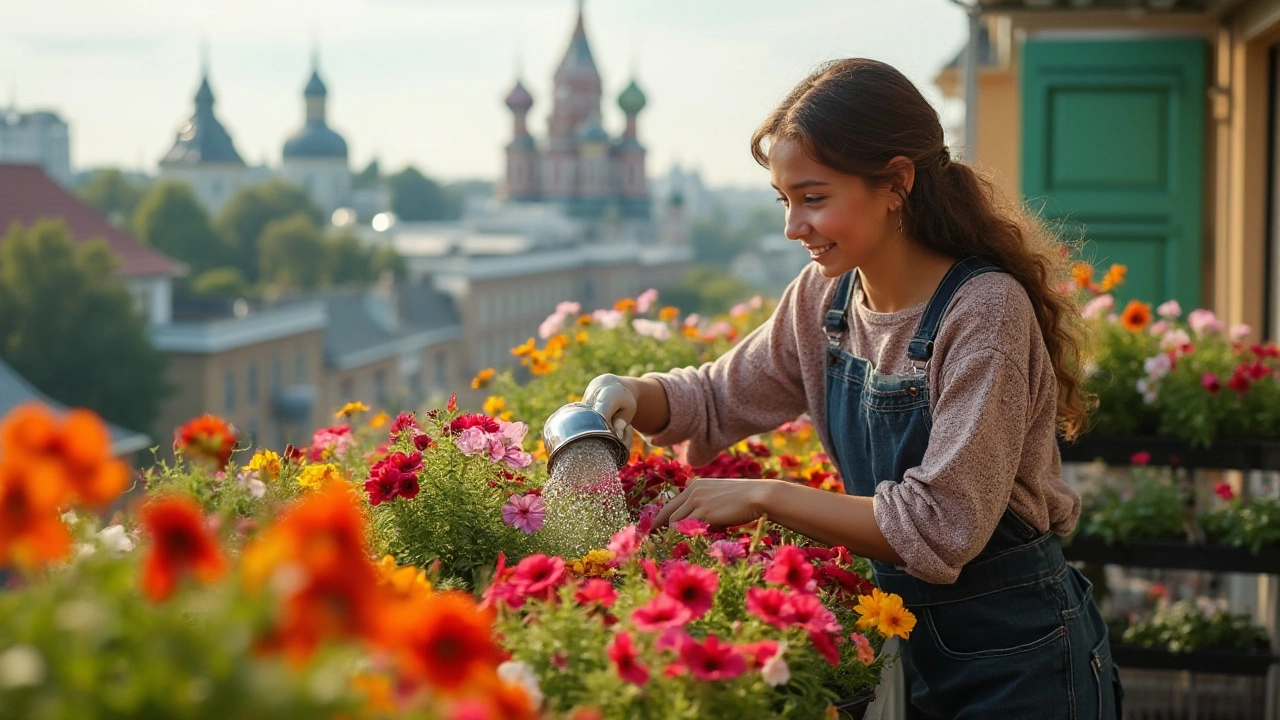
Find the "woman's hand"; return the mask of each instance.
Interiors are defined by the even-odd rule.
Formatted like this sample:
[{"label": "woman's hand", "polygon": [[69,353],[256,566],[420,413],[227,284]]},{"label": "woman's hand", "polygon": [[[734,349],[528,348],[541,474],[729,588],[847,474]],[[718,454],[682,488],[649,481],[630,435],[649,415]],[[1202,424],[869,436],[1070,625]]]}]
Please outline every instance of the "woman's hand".
[{"label": "woman's hand", "polygon": [[624,378],[611,374],[603,374],[593,379],[583,392],[583,402],[591,406],[604,417],[618,438],[622,440],[626,448],[631,448],[634,435],[631,425],[637,411],[637,401],[633,393],[626,387]]},{"label": "woman's hand", "polygon": [[689,482],[684,491],[665,504],[655,519],[654,526],[658,527],[690,517],[702,520],[713,526],[730,527],[755,521],[765,513],[769,492],[781,481],[771,480],[696,478]]}]

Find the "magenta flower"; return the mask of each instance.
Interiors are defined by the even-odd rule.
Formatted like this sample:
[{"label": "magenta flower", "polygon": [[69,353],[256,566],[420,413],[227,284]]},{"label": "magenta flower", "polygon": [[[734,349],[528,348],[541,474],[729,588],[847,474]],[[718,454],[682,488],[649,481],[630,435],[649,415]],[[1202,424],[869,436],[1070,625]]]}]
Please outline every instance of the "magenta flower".
[{"label": "magenta flower", "polygon": [[805,592],[813,576],[813,568],[802,550],[793,545],[783,545],[776,550],[772,562],[764,574],[764,579],[769,582],[788,585],[795,590]]},{"label": "magenta flower", "polygon": [[629,633],[624,631],[617,634],[607,647],[607,654],[614,664],[620,678],[637,685],[644,685],[649,678],[649,669],[639,661],[639,657]]},{"label": "magenta flower", "polygon": [[708,523],[699,519],[692,517],[688,517],[672,524],[672,527],[679,532],[687,536],[694,537],[704,536],[710,527]]},{"label": "magenta flower", "polygon": [[747,611],[776,627],[784,629],[790,625],[794,618],[794,611],[785,592],[777,588],[764,588],[752,587],[747,590],[745,604]]},{"label": "magenta flower", "polygon": [[713,557],[722,563],[727,564],[746,557],[746,550],[739,542],[731,540],[719,540],[712,543],[709,553]]},{"label": "magenta flower", "polygon": [[420,429],[413,413],[402,412],[397,415],[390,425],[390,434],[393,438],[397,436],[406,429],[411,429],[416,431]]},{"label": "magenta flower", "polygon": [[503,505],[501,509],[504,523],[517,528],[528,534],[536,533],[544,524],[546,508],[540,496],[533,494],[519,495],[513,494],[509,499],[508,503]]},{"label": "magenta flower", "polygon": [[515,568],[510,581],[512,586],[523,596],[549,599],[554,593],[555,589],[566,576],[564,560],[560,557],[552,557],[542,554],[536,554],[525,558]]},{"label": "magenta flower", "polygon": [[681,660],[696,678],[703,681],[728,680],[739,676],[747,671],[746,659],[731,643],[723,643],[714,635],[710,635],[701,643],[691,640],[686,641],[681,650]]},{"label": "magenta flower", "polygon": [[1221,387],[1220,381],[1217,375],[1213,372],[1206,372],[1202,375],[1201,382],[1202,386],[1211,394],[1216,394],[1220,391]]},{"label": "magenta flower", "polygon": [[652,530],[654,520],[661,510],[661,506],[656,503],[650,503],[641,508],[638,519],[637,526],[637,531],[642,535],[648,535]]},{"label": "magenta flower", "polygon": [[490,442],[489,434],[479,427],[468,427],[456,437],[455,442],[464,455],[473,456],[482,452],[489,452]]},{"label": "magenta flower", "polygon": [[619,563],[625,562],[639,549],[642,539],[636,525],[627,525],[613,535],[606,549],[614,554],[615,560]]},{"label": "magenta flower", "polygon": [[834,614],[822,604],[819,598],[815,595],[797,593],[790,596],[787,601],[792,613],[792,622],[815,633],[840,633],[841,627]]},{"label": "magenta flower", "polygon": [[610,607],[617,601],[617,595],[611,583],[607,580],[597,578],[590,580],[580,589],[576,592],[575,598],[579,604],[586,605],[596,603],[606,608]]},{"label": "magenta flower", "polygon": [[637,629],[646,632],[654,632],[672,627],[682,627],[692,619],[692,614],[689,607],[670,596],[664,593],[659,593],[647,604],[638,608],[632,613],[631,620]]}]

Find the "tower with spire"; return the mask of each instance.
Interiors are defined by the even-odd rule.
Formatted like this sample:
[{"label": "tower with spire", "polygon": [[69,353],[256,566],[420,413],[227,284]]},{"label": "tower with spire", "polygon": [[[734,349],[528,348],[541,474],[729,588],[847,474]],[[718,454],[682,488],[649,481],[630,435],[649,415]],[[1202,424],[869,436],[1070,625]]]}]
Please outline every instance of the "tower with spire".
[{"label": "tower with spire", "polygon": [[603,85],[585,29],[583,0],[578,0],[576,21],[567,50],[554,74],[552,104],[547,123],[547,137],[540,147],[528,129],[527,116],[535,101],[519,79],[505,99],[513,115],[513,138],[507,147],[503,194],[512,201],[549,201],[561,204],[573,215],[594,219],[612,214],[631,219],[648,219],[650,204],[645,169],[645,151],[638,138],[637,117],[647,103],[634,78],[617,99],[627,118],[625,131],[615,139],[602,124]]},{"label": "tower with spire", "polygon": [[287,180],[306,189],[319,207],[327,213],[350,204],[352,188],[347,141],[327,124],[327,89],[318,71],[318,52],[313,50],[311,62],[311,75],[303,91],[304,111],[304,125],[286,141],[283,147],[281,173]]},{"label": "tower with spire", "polygon": [[194,99],[195,107],[192,116],[180,126],[172,146],[159,163],[161,177],[181,180],[190,185],[198,200],[212,213],[218,212],[240,187],[249,182],[250,174],[231,137],[214,112],[215,99],[209,80],[209,64],[207,48],[202,48],[201,81]]}]

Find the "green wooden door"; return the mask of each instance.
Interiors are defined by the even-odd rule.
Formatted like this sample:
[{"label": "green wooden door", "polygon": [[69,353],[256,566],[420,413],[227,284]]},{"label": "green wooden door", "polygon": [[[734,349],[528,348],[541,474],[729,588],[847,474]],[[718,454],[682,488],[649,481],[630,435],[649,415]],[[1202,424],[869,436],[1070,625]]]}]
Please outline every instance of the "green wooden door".
[{"label": "green wooden door", "polygon": [[1187,39],[1056,41],[1032,39],[1024,44],[1022,177],[1023,193],[1034,209],[1042,206],[1045,219],[1060,221],[1064,232],[1087,238],[1082,255],[1103,273],[1111,263],[1124,263],[1130,271],[1117,300],[1136,298],[1154,303],[1176,297],[1185,309],[1200,307],[1202,280],[1204,138],[1206,49],[1203,40]]}]

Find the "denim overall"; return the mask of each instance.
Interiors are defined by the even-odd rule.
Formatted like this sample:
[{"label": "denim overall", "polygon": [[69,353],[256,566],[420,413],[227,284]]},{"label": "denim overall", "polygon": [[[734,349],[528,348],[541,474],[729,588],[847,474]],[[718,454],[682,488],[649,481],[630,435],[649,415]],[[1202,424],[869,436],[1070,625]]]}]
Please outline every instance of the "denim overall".
[{"label": "denim overall", "polygon": [[[1007,508],[983,550],[963,568],[955,584],[932,584],[915,578],[887,563],[873,562],[877,584],[886,591],[899,594],[918,621],[903,649],[904,673],[909,694],[908,718],[1118,718],[1122,691],[1112,662],[1106,627],[1092,598],[1091,584],[1074,568],[1065,563],[1057,535],[1039,532]],[[906,470],[920,465],[930,438],[931,416],[927,370],[940,324],[957,290],[971,278],[998,269],[986,261],[971,257],[952,266],[929,301],[908,350],[912,373],[906,376],[881,374],[866,361],[840,349],[848,328],[846,316],[855,270],[842,276],[825,322],[829,342],[826,381],[826,409],[832,446],[848,492],[872,497],[879,481],[902,482]]]}]

